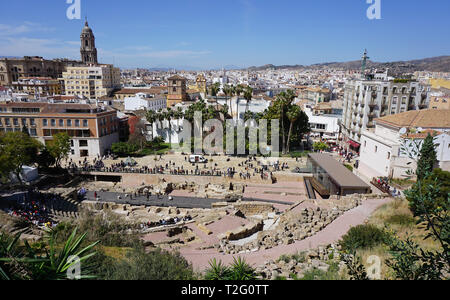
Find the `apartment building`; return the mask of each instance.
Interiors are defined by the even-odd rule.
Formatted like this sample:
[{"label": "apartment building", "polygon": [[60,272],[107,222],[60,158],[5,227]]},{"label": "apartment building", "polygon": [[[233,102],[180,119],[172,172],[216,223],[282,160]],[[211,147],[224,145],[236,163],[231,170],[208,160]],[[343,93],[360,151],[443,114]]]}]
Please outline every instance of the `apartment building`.
[{"label": "apartment building", "polygon": [[110,96],[115,89],[120,89],[120,70],[112,65],[104,65],[69,67],[68,67],[66,72],[63,72],[61,80],[64,82],[64,91],[65,95],[75,95],[90,99],[98,99],[105,96]]},{"label": "apartment building", "polygon": [[360,79],[347,81],[345,85],[343,114],[342,131],[346,146],[355,151],[359,152],[361,144],[361,135],[364,130],[375,127],[374,119],[414,110],[420,110],[428,108],[430,101],[429,97],[430,87],[414,81],[400,80],[379,80]]},{"label": "apartment building", "polygon": [[22,93],[26,93],[30,95],[42,96],[46,96],[61,95],[61,84],[59,80],[48,77],[22,77],[16,82],[12,82],[12,87],[15,92]]},{"label": "apartment building", "polygon": [[71,157],[84,157],[102,155],[110,148],[112,144],[119,141],[119,125],[117,117],[117,112],[107,107],[100,107],[90,104],[64,103],[59,104],[43,102],[2,102],[0,105],[0,133],[22,131],[25,127],[31,136],[36,139],[45,144],[52,140],[54,135],[61,132],[66,132],[71,138]]},{"label": "apartment building", "polygon": [[[422,110],[420,111],[411,111],[388,116],[375,120],[375,129],[362,131],[360,162],[358,168],[358,172],[362,175],[370,179],[374,177],[406,178],[408,170],[415,170],[417,166],[415,162],[417,155],[412,150],[420,150],[424,139],[430,134],[434,137],[439,167],[450,172],[450,110]],[[410,154],[415,156],[413,160],[409,156]],[[410,149],[406,152],[402,149]]]}]

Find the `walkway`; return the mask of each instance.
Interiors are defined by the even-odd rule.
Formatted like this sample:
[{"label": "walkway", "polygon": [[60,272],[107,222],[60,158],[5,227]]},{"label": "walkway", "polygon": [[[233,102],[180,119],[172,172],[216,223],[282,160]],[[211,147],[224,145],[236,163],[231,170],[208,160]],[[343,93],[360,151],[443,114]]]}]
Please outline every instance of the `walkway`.
[{"label": "walkway", "polygon": [[196,270],[203,270],[209,266],[208,262],[214,258],[221,261],[227,265],[232,262],[234,257],[240,256],[252,265],[256,266],[264,264],[267,260],[277,260],[282,254],[295,254],[299,252],[317,248],[317,247],[334,243],[340,240],[342,236],[346,234],[351,227],[363,224],[371,216],[374,211],[383,205],[393,200],[391,199],[371,199],[363,202],[362,205],[347,212],[342,216],[337,219],[323,230],[315,235],[306,239],[290,245],[282,245],[266,250],[260,250],[256,252],[237,255],[223,254],[219,253],[213,249],[205,250],[197,250],[194,248],[183,248],[179,251],[187,260],[191,262]]}]

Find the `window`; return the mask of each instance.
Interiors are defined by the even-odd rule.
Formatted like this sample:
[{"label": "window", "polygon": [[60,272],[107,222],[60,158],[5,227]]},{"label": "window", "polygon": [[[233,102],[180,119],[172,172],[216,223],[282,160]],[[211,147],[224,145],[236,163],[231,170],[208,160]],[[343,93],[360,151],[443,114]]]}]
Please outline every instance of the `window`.
[{"label": "window", "polygon": [[389,152],[388,152],[387,158],[389,161],[391,157],[391,153]]},{"label": "window", "polygon": [[86,140],[80,140],[79,142],[79,146],[82,147],[87,147],[88,145],[88,141]]},{"label": "window", "polygon": [[47,119],[43,119],[43,126],[48,126],[48,120]]},{"label": "window", "polygon": [[378,150],[378,146],[375,146],[375,152],[376,154]]},{"label": "window", "polygon": [[75,120],[75,127],[80,127],[80,120]]},{"label": "window", "polygon": [[56,126],[56,120],[55,119],[51,119],[51,126],[54,127]]},{"label": "window", "polygon": [[26,126],[27,124],[27,120],[26,119],[22,119],[22,126]]},{"label": "window", "polygon": [[72,126],[72,120],[67,120],[67,126],[70,127]]},{"label": "window", "polygon": [[367,141],[364,141],[364,148],[368,147],[367,146]]},{"label": "window", "polygon": [[13,121],[14,126],[19,126],[19,122],[17,118],[14,118]]},{"label": "window", "polygon": [[60,119],[59,122],[59,126],[62,127],[64,126],[64,120]]},{"label": "window", "polygon": [[11,119],[7,118],[5,120],[5,124],[6,126],[10,126],[11,125],[10,120]]},{"label": "window", "polygon": [[2,124],[2,119],[0,119],[0,126],[4,126]]},{"label": "window", "polygon": [[35,119],[30,119],[30,124],[31,126],[35,126],[36,124],[35,123]]},{"label": "window", "polygon": [[30,135],[34,137],[38,136],[37,135],[37,130],[33,128],[29,130]]}]

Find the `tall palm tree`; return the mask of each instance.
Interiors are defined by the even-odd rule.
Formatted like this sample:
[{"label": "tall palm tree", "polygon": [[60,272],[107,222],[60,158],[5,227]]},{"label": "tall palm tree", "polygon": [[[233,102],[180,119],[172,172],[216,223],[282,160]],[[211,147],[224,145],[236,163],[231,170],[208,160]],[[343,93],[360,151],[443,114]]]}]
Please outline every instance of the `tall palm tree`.
[{"label": "tall palm tree", "polygon": [[214,84],[210,87],[210,95],[214,97],[215,97],[216,103],[217,106],[217,96],[220,90],[220,84],[218,83],[216,83]]},{"label": "tall palm tree", "polygon": [[237,97],[237,114],[239,120],[239,111],[240,97],[244,90],[244,87],[240,84],[239,84],[235,87],[234,88],[234,93]]},{"label": "tall palm tree", "polygon": [[152,140],[153,138],[153,126],[157,119],[157,113],[155,111],[151,110],[146,113],[146,119],[150,124],[152,128]]},{"label": "tall palm tree", "polygon": [[228,97],[230,97],[230,108],[231,116],[233,117],[232,99],[234,92],[234,87],[230,85],[225,85],[223,89],[223,93],[224,91],[226,98],[227,103],[228,101]]},{"label": "tall palm tree", "polygon": [[286,154],[286,137],[284,119],[285,121],[285,111],[287,107],[291,105],[292,101],[295,99],[295,95],[293,91],[289,90],[285,92],[281,92],[277,97],[277,101],[279,102],[280,106],[280,115],[282,135],[282,150],[283,154]]},{"label": "tall palm tree", "polygon": [[250,110],[249,109],[249,104],[253,97],[253,89],[249,86],[245,88],[244,93],[244,97],[246,101],[246,111]]},{"label": "tall palm tree", "polygon": [[174,116],[174,111],[170,108],[168,108],[166,112],[163,114],[165,119],[167,120],[169,125],[168,127],[169,131],[168,136],[169,134],[169,144],[173,144],[171,142],[172,128],[172,124],[171,122]]},{"label": "tall palm tree", "polygon": [[295,105],[292,105],[287,112],[287,116],[290,122],[290,126],[288,135],[287,144],[287,153],[291,152],[290,151],[290,142],[292,134],[294,123],[299,119],[301,114],[301,110],[299,106]]}]

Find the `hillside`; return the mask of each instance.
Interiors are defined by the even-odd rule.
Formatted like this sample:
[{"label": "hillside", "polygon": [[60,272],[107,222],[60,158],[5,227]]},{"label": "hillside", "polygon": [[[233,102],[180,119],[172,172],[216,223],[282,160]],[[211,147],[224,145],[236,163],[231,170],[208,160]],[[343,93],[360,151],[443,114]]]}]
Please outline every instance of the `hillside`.
[{"label": "hillside", "polygon": [[[419,71],[446,72],[450,72],[450,56],[439,56],[441,57],[436,57],[414,60],[408,61],[386,62],[378,62],[368,61],[367,66],[370,68],[375,68],[382,69],[387,68],[396,73],[405,73]],[[347,62],[331,62],[318,64],[314,64],[309,66],[295,65],[291,65],[275,66],[271,64],[258,67],[251,67],[247,69],[250,71],[258,71],[272,69],[278,70],[285,69],[317,69],[317,70],[329,68],[348,70],[359,70],[361,67],[361,61],[351,61]]]}]

